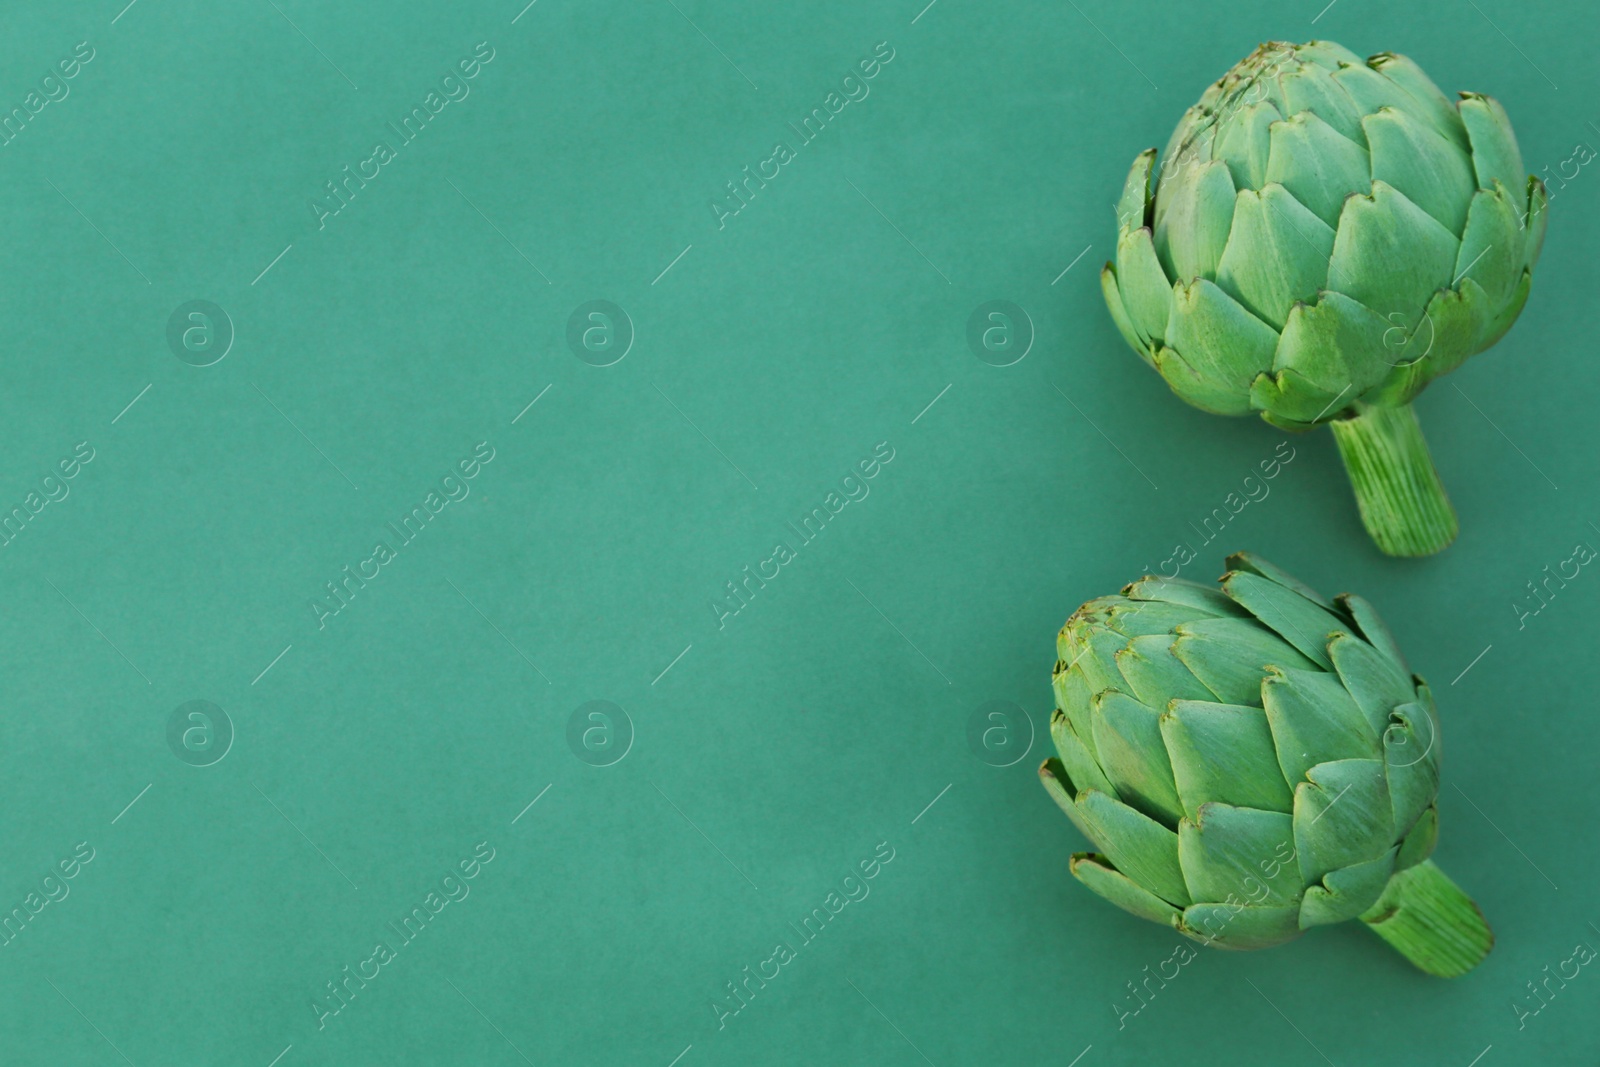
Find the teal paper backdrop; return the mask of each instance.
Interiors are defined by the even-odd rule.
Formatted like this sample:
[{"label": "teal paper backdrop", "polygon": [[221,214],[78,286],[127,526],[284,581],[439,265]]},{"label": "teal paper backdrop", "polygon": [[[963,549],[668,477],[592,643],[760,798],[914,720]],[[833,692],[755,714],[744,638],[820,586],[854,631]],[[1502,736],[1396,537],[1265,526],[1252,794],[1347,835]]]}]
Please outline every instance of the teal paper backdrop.
[{"label": "teal paper backdrop", "polygon": [[[1592,10],[1578,3],[1067,3],[478,0],[328,5],[301,0],[64,0],[10,11],[0,48],[0,316],[8,346],[0,377],[0,648],[0,1060],[8,1065],[775,1064],[1592,1064],[1597,1051],[1594,794],[1600,574],[1571,561],[1600,544],[1593,325],[1600,104]],[[1096,273],[1113,248],[1114,202],[1134,154],[1161,143],[1202,88],[1263,40],[1316,38],[1413,56],[1443,88],[1487,91],[1510,109],[1527,162],[1553,190],[1549,238],[1526,313],[1506,340],[1427,392],[1417,407],[1463,526],[1457,545],[1424,562],[1383,559],[1363,533],[1331,440],[1190,410],[1126,349],[1104,309]],[[1446,741],[1438,862],[1482,905],[1500,940],[1483,967],[1455,982],[1426,978],[1357,924],[1318,929],[1280,949],[1171,963],[1178,935],[1110,908],[1068,876],[1068,854],[1088,846],[1040,788],[1056,630],[1077,604],[1159,566],[1182,543],[1198,556],[1183,573],[1209,582],[1233,549],[1257,551],[1328,594],[1353,589],[1376,603],[1439,698]],[[1276,456],[1269,492],[1233,513],[1224,502]]]}]

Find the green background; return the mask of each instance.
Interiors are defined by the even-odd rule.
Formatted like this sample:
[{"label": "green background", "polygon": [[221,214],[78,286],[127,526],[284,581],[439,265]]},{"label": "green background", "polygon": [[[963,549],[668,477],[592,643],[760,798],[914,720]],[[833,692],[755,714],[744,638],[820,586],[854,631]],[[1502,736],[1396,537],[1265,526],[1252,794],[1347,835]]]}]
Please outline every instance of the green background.
[{"label": "green background", "polygon": [[[10,510],[84,440],[95,456],[1,553],[0,914],[20,905],[81,841],[95,856],[0,954],[0,1063],[395,1064],[1073,1063],[1592,1064],[1600,978],[1584,970],[1519,1031],[1515,1003],[1596,931],[1594,576],[1586,572],[1523,626],[1513,604],[1583,541],[1599,545],[1592,326],[1599,170],[1559,190],[1531,303],[1509,338],[1421,397],[1419,412],[1463,522],[1457,545],[1423,563],[1384,560],[1363,535],[1329,436],[1294,438],[1294,460],[1212,545],[1192,531],[1284,437],[1263,424],[1191,411],[1125,350],[1094,277],[1113,246],[1113,202],[1134,153],[1165,140],[1183,108],[1260,40],[1330,37],[1358,51],[1411,54],[1443,88],[1489,91],[1509,107],[1530,169],[1556,173],[1578,142],[1600,143],[1592,12],[1577,4],[1236,3],[734,3],[723,0],[354,4],[77,0],[8,11],[0,51],[0,111],[9,112],[82,40],[95,56],[0,154],[0,304],[10,352],[0,368],[0,501]],[[1134,1017],[1126,986],[1170,956],[1178,936],[1112,909],[1069,878],[1068,854],[1086,845],[1038,786],[1056,629],[1075,606],[1157,565],[1181,541],[1201,553],[1185,575],[1210,580],[1234,548],[1256,550],[1326,592],[1358,590],[1377,604],[1438,696],[1448,739],[1439,861],[1483,906],[1500,939],[1487,963],[1455,982],[1425,978],[1358,925],[1324,928],[1268,953],[1204,952]],[[311,1002],[482,841],[495,851],[469,888],[321,1029]],[[495,459],[323,629],[309,604],[482,441]],[[482,41],[495,51],[469,87],[321,228],[309,204]],[[894,59],[722,229],[710,204],[882,42]],[[736,615],[720,620],[710,604],[883,441],[895,458]],[[883,843],[894,859],[724,1027],[711,1005]],[[196,298],[221,306],[237,333],[225,359],[197,368],[168,348],[168,316]],[[996,368],[968,348],[967,319],[990,299],[1022,306],[1036,334],[1024,359]],[[624,308],[636,335],[625,359],[599,368],[568,346],[568,316],[601,298]],[[191,699],[219,704],[236,732],[225,758],[202,768],[176,758],[167,723]],[[568,743],[569,719],[593,699],[624,708],[633,734],[622,760],[595,767]],[[991,700],[1021,706],[1001,758],[969,745],[969,720]]]}]

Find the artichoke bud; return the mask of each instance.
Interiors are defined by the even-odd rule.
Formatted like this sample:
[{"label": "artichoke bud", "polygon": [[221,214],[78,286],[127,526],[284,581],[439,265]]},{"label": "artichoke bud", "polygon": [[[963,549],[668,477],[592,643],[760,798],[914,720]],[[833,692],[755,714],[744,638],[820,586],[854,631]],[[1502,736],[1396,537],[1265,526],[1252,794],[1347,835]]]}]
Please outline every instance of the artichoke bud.
[{"label": "artichoke bud", "polygon": [[1057,703],[1050,730],[1058,755],[1039,769],[1045,787],[1099,851],[1074,855],[1071,872],[1090,889],[1133,914],[1170,925],[1191,938],[1223,948],[1256,949],[1289,940],[1308,928],[1359,917],[1422,968],[1436,974],[1463,974],[1486,955],[1493,937],[1473,903],[1428,860],[1437,834],[1440,744],[1437,715],[1427,685],[1410,673],[1393,639],[1369,604],[1350,595],[1331,602],[1262,559],[1238,553],[1217,590],[1184,580],[1147,578],[1083,605],[1062,628],[1052,681]]},{"label": "artichoke bud", "polygon": [[1454,104],[1407,58],[1385,52],[1365,60],[1331,42],[1263,44],[1205,91],[1181,119],[1159,160],[1152,149],[1136,157],[1119,202],[1116,256],[1101,273],[1106,302],[1123,337],[1183,400],[1210,413],[1259,416],[1282,429],[1303,430],[1331,421],[1367,527],[1384,552],[1424,556],[1448,546],[1458,527],[1409,404],[1429,382],[1499,341],[1522,311],[1543,241],[1547,198],[1542,182],[1526,173],[1507,114],[1492,97],[1467,92]]}]

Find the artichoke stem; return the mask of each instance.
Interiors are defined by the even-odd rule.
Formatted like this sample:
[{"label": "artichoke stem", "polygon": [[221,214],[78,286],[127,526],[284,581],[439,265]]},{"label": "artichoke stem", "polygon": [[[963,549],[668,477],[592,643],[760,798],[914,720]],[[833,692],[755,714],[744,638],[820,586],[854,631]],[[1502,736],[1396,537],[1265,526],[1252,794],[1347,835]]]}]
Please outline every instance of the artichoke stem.
[{"label": "artichoke stem", "polygon": [[1420,969],[1435,976],[1453,977],[1465,974],[1485,958],[1494,944],[1494,936],[1477,905],[1430,860],[1394,874],[1375,906],[1360,916],[1364,923]]},{"label": "artichoke stem", "polygon": [[1330,423],[1357,500],[1364,526],[1382,551],[1392,556],[1415,557],[1431,555],[1450,545],[1458,531],[1458,521],[1434,466],[1411,404],[1395,406],[1357,404],[1355,416]]}]

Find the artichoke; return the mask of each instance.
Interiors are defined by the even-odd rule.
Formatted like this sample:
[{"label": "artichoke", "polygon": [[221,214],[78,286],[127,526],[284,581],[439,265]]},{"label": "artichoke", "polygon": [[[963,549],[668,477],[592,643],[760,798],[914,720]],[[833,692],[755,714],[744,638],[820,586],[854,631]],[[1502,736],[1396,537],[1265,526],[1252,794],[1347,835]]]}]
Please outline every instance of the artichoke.
[{"label": "artichoke", "polygon": [[1436,843],[1440,753],[1437,714],[1426,684],[1411,675],[1392,636],[1367,600],[1349,594],[1330,601],[1257,556],[1236,554],[1218,589],[1184,580],[1146,577],[1115,595],[1090,600],[1073,614],[1059,634],[1051,731],[1058,754],[1039,767],[1045,788],[1099,852],[1074,854],[1070,872],[1089,889],[1134,915],[1168,925],[1195,940],[1223,948],[1254,949],[1288,941],[1310,927],[1359,918],[1421,969],[1443,977],[1467,972],[1489,952],[1494,936],[1474,903],[1428,858]]},{"label": "artichoke", "polygon": [[1117,259],[1101,272],[1105,298],[1122,336],[1183,400],[1210,413],[1258,414],[1277,427],[1302,431],[1330,421],[1367,529],[1384,552],[1405,557],[1432,554],[1452,542],[1458,526],[1409,403],[1427,384],[1502,338],[1527,300],[1548,217],[1544,183],[1526,173],[1507,114],[1494,98],[1465,91],[1453,105],[1413,61],[1389,52],[1364,61],[1339,45],[1318,40],[1304,45],[1265,43],[1208,89],[1176,126],[1152,189],[1155,149],[1136,157],[1118,205]]}]

